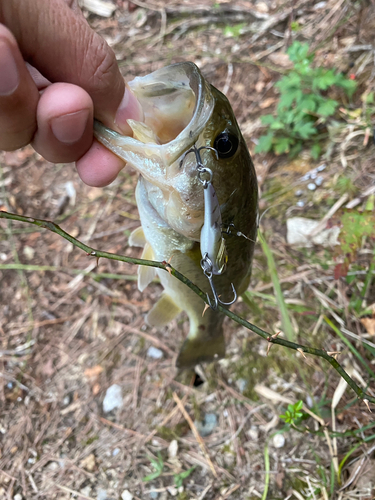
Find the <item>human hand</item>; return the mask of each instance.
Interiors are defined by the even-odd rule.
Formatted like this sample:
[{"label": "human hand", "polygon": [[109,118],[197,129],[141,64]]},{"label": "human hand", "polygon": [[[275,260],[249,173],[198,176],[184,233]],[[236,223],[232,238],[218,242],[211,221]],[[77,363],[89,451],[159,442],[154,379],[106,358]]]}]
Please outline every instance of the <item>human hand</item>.
[{"label": "human hand", "polygon": [[93,116],[107,126],[129,136],[131,131],[125,120],[130,118],[141,121],[142,113],[139,103],[131,92],[127,89],[118,68],[114,53],[102,38],[91,29],[84,18],[75,0],[0,0],[0,149],[14,150],[31,142],[36,151],[51,162],[76,162],[79,175],[86,184],[99,187],[107,185],[114,180],[124,163],[93,138]]}]

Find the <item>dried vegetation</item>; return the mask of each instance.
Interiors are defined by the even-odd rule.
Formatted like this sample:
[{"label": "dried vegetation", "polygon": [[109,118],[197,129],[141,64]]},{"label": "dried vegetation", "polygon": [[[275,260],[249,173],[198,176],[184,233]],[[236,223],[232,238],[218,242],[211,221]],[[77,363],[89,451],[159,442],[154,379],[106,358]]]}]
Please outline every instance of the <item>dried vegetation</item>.
[{"label": "dried vegetation", "polygon": [[[273,347],[267,357],[267,343],[227,320],[227,359],[200,370],[200,387],[175,380],[174,361],[187,329],[184,316],[160,331],[145,326],[143,318],[161,291],[155,283],[141,295],[136,288],[136,268],[110,260],[97,263],[56,235],[20,224],[0,221],[0,408],[0,498],[9,499],[180,499],[210,500],[239,499],[374,499],[374,425],[372,415],[340,381],[337,373],[322,361]],[[360,95],[374,91],[374,50],[375,8],[372,2],[343,0],[311,1],[224,1],[134,2],[113,3],[112,16],[106,19],[85,10],[89,22],[115,50],[127,80],[173,62],[192,60],[198,64],[209,81],[228,95],[251,151],[261,132],[259,115],[272,112],[277,99],[274,82],[289,69],[285,51],[293,39],[309,42],[320,64],[353,74],[360,88],[351,103],[343,103],[340,131],[326,145],[329,154],[319,187],[309,191],[307,173],[321,164],[303,155],[297,161],[271,155],[254,157],[262,197],[262,227],[275,259],[293,333],[302,342],[342,353],[339,358],[353,378],[374,396],[375,315],[371,237],[362,236],[350,260],[351,280],[336,266],[345,258],[329,247],[293,248],[286,243],[286,220],[297,215],[323,220],[322,229],[347,206],[363,208],[371,202],[375,174],[372,145],[363,114],[347,114],[363,107]],[[130,231],[139,225],[134,196],[136,174],[127,168],[115,183],[102,190],[82,185],[72,165],[51,165],[29,148],[0,155],[0,205],[3,210],[53,220],[78,239],[107,251],[136,256],[137,250],[126,245]],[[259,246],[256,251],[251,289],[235,307],[239,313],[270,332],[280,331],[282,318],[265,258]],[[304,401],[305,418],[294,430],[285,426],[278,416],[299,399]],[[123,405],[109,413],[103,413],[103,400],[109,386],[120,385]],[[151,345],[163,352],[159,360],[152,356]],[[159,475],[152,464],[160,464]],[[142,480],[152,473],[154,480]]]}]

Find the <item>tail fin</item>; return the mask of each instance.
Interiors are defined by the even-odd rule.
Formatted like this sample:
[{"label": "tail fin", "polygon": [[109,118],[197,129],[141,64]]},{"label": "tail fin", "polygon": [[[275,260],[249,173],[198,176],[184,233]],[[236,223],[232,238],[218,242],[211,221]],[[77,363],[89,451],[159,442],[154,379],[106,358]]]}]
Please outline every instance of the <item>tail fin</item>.
[{"label": "tail fin", "polygon": [[225,355],[225,342],[222,330],[220,325],[221,331],[214,335],[200,334],[193,336],[193,337],[189,334],[182,347],[176,362],[176,366],[179,370],[183,370],[194,367],[196,365],[202,362],[211,362],[215,360],[223,358]]}]

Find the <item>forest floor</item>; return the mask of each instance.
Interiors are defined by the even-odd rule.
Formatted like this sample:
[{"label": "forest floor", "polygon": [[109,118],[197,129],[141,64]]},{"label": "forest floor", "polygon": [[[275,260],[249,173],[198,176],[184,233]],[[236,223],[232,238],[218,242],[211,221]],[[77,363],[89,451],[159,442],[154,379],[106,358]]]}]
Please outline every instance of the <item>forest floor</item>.
[{"label": "forest floor", "polygon": [[[175,359],[189,328],[185,314],[160,331],[145,325],[144,316],[161,294],[161,285],[153,282],[142,294],[137,289],[137,269],[134,265],[102,259],[98,262],[54,233],[19,222],[0,221],[0,499],[166,500],[282,499],[341,500],[375,498],[374,416],[325,360],[274,345],[268,354],[266,341],[226,318],[226,359],[197,368],[199,377],[187,384],[176,378]],[[238,314],[272,334],[284,329],[287,316],[297,342],[340,353],[338,359],[357,384],[375,396],[375,288],[373,281],[374,234],[363,234],[350,256],[349,275],[338,267],[345,257],[339,246],[316,244],[297,247],[288,243],[287,225],[294,217],[323,221],[322,230],[333,220],[342,221],[349,209],[360,219],[366,211],[373,217],[375,171],[373,135],[365,140],[375,107],[365,111],[362,96],[375,88],[375,7],[372,1],[327,0],[316,3],[310,0],[210,1],[117,1],[109,18],[94,15],[90,2],[85,0],[87,21],[115,49],[124,77],[129,80],[175,62],[190,60],[198,65],[208,81],[228,96],[257,169],[260,195],[261,228],[275,261],[282,295],[260,244],[256,245],[250,289],[232,308]],[[128,235],[140,224],[134,195],[137,173],[127,167],[111,185],[103,189],[84,186],[72,164],[50,164],[29,147],[0,155],[0,210],[53,221],[92,248],[139,258],[139,249],[128,247]],[[339,140],[326,139],[324,148],[330,154],[313,161],[307,148],[293,161],[285,155],[253,154],[263,130],[260,115],[274,112],[278,101],[277,81],[291,66],[285,52],[294,40],[305,41],[316,54],[316,65],[334,68],[356,80],[359,86],[351,101],[341,104],[357,118],[350,120],[343,110],[338,118],[344,124]],[[302,399],[304,416],[294,426],[286,425],[279,415]],[[106,413],[102,401],[119,386],[119,407]],[[318,166],[320,181],[314,185]],[[347,232],[356,230],[342,225]]]}]

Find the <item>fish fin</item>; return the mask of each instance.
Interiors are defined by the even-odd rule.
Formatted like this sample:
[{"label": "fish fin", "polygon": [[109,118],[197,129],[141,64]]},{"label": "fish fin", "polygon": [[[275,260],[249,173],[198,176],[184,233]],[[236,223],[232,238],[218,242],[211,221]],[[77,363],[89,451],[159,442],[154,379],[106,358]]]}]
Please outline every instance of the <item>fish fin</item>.
[{"label": "fish fin", "polygon": [[[138,268],[138,289],[142,292],[149,284],[153,280],[156,275],[156,269],[153,267],[140,265]],[[154,254],[152,248],[150,244],[146,242],[141,258],[148,260],[154,260]]]},{"label": "fish fin", "polygon": [[130,246],[143,247],[146,245],[146,241],[142,226],[141,226],[132,231],[132,232],[129,237],[128,243]]},{"label": "fish fin", "polygon": [[152,308],[147,315],[146,319],[146,323],[151,326],[154,326],[160,328],[166,325],[176,317],[181,311],[181,310],[175,303],[169,295],[164,292],[161,297],[158,301]]},{"label": "fish fin", "polygon": [[128,118],[127,123],[131,128],[133,132],[133,137],[143,143],[148,144],[160,144],[160,141],[155,132],[149,126],[142,122],[139,122]]},{"label": "fish fin", "polygon": [[222,330],[218,335],[212,336],[195,335],[192,338],[190,334],[186,339],[179,353],[176,363],[176,367],[181,371],[191,368],[200,363],[205,362],[211,362],[223,358],[225,355],[225,340]]}]

